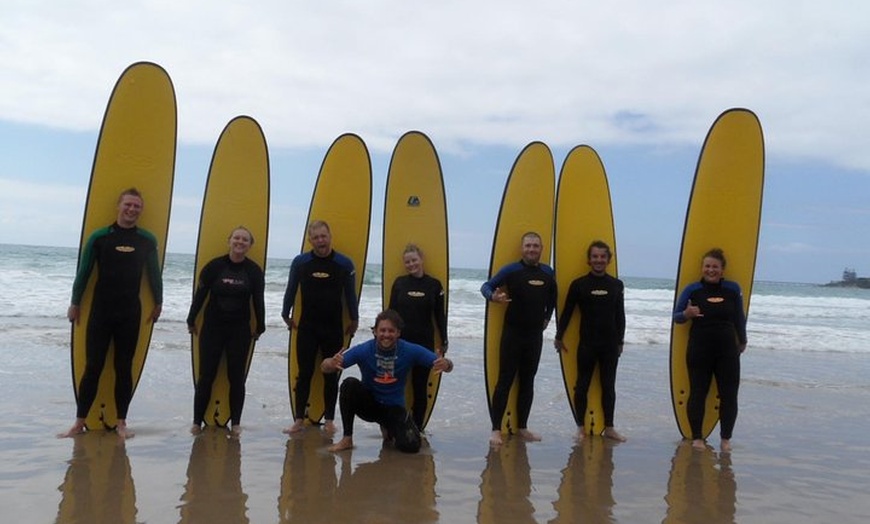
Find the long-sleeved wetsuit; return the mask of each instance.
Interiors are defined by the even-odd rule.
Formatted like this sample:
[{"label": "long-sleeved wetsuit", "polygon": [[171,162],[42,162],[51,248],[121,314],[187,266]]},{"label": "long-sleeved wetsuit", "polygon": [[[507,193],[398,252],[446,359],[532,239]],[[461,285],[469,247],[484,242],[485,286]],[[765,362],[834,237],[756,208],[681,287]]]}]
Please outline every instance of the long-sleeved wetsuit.
[{"label": "long-sleeved wetsuit", "polygon": [[624,287],[622,281],[608,274],[597,275],[590,273],[573,281],[570,286],[563,309],[560,314],[555,339],[561,341],[576,306],[580,308],[580,339],[577,351],[578,376],[574,391],[574,403],[577,426],[583,426],[588,400],[588,390],[596,365],[599,365],[602,390],[602,403],[605,427],[613,427],[616,396],[615,385],[617,367],[625,332]]},{"label": "long-sleeved wetsuit", "polygon": [[526,429],[534,394],[534,381],[541,355],[543,332],[551,317],[555,307],[557,292],[553,269],[546,264],[528,265],[521,261],[506,265],[481,287],[481,293],[489,301],[497,288],[504,288],[510,298],[505,314],[499,354],[499,375],[493,394],[490,416],[493,431],[499,430],[507,404],[508,395],[514,378],[518,378],[518,395],[517,400],[518,430]]},{"label": "long-sleeved wetsuit", "polygon": [[116,224],[96,230],[89,238],[82,253],[73,287],[71,305],[79,306],[94,266],[98,272],[86,334],[86,365],[79,387],[77,402],[77,418],[86,418],[97,393],[99,381],[110,345],[114,340],[115,398],[118,418],[125,420],[132,395],[132,362],[138,342],[141,318],[140,285],[143,273],[147,272],[149,285],[156,305],[162,304],[163,294],[161,271],[158,258],[156,238],[148,231],[137,227],[123,228]]},{"label": "long-sleeved wetsuit", "polygon": [[[398,312],[404,321],[404,325],[401,335],[403,339],[434,351],[435,345],[435,329],[437,329],[442,343],[441,348],[445,352],[448,345],[444,296],[444,290],[439,280],[425,274],[421,277],[406,275],[400,276],[393,283],[388,307]],[[412,410],[414,421],[418,427],[422,428],[428,404],[427,390],[430,368],[423,366],[416,366],[412,372],[413,405]]]},{"label": "long-sleeved wetsuit", "polygon": [[676,323],[687,322],[684,312],[690,301],[695,306],[699,307],[701,315],[692,319],[686,357],[690,383],[690,392],[687,404],[687,412],[693,439],[703,439],[702,429],[706,398],[712,378],[716,377],[720,402],[720,434],[723,439],[731,439],[738,411],[737,401],[740,378],[740,347],[746,344],[746,319],[743,307],[742,292],[737,282],[722,280],[717,283],[698,282],[688,285],[679,296],[673,316]]},{"label": "long-sleeved wetsuit", "polygon": [[[342,318],[342,298],[352,321],[359,321],[358,304],[355,288],[355,271],[353,263],[349,258],[333,250],[325,257],[319,257],[311,251],[296,256],[291,264],[283,302],[282,318],[288,319],[298,290],[302,295],[302,317],[297,319],[297,361],[299,368],[295,394],[296,418],[303,418],[308,400],[311,380],[318,350],[324,359],[332,356],[344,345],[344,328]],[[325,420],[333,420],[338,393],[338,374],[325,374],[324,381]]]},{"label": "long-sleeved wetsuit", "polygon": [[187,319],[188,326],[193,326],[197,315],[208,297],[202,328],[199,333],[199,374],[195,389],[193,423],[200,426],[203,420],[222,353],[226,353],[229,384],[230,419],[233,426],[239,425],[244,403],[246,371],[252,336],[250,323],[252,305],[253,307],[257,336],[265,331],[264,276],[262,269],[253,261],[247,258],[240,262],[233,262],[227,254],[214,259],[203,267]]}]

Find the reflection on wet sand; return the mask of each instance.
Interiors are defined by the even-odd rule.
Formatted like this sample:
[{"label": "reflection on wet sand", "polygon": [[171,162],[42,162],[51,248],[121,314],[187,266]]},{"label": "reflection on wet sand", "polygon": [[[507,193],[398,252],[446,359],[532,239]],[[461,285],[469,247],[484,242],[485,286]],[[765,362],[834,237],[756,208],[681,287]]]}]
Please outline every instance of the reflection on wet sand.
[{"label": "reflection on wet sand", "polygon": [[126,451],[124,440],[120,439],[115,432],[91,431],[74,437],[73,457],[70,461],[63,484],[58,488],[62,493],[56,520],[57,524],[110,522],[115,523],[135,523],[137,510],[135,493],[130,464]]},{"label": "reflection on wet sand", "polygon": [[[302,436],[288,441],[279,502],[280,522],[336,522],[371,523],[424,523],[437,522],[440,516],[435,508],[435,463],[427,447],[417,454],[404,454],[389,446],[382,448],[376,461],[353,464],[353,450],[334,454],[324,450],[331,442],[312,431]],[[340,473],[337,478],[335,467],[336,457],[340,462]]]},{"label": "reflection on wet sand", "polygon": [[487,464],[481,475],[480,493],[481,497],[478,507],[478,522],[486,524],[536,522],[534,515],[535,509],[530,500],[531,488],[530,466],[525,442],[518,438],[510,438],[499,448],[491,448],[487,458]]},{"label": "reflection on wet sand", "polygon": [[206,522],[211,523],[247,523],[247,495],[242,491],[241,476],[241,445],[239,439],[230,437],[227,429],[209,427],[194,438],[187,471],[187,481],[180,505],[180,522],[194,524]]},{"label": "reflection on wet sand", "polygon": [[618,443],[599,437],[588,437],[573,448],[566,466],[562,472],[562,479],[558,489],[558,500],[553,504],[558,516],[550,523],[610,523],[615,521],[612,514],[615,503],[612,492],[614,467],[612,455],[613,449]]},{"label": "reflection on wet sand", "polygon": [[729,453],[718,454],[709,447],[702,451],[694,450],[689,441],[684,441],[676,449],[672,464],[668,485],[668,492],[665,498],[668,504],[668,511],[662,523],[671,524],[690,522],[702,522],[706,524],[730,524],[735,522],[736,501],[736,482],[734,473],[731,468],[731,458]]},{"label": "reflection on wet sand", "polygon": [[285,458],[281,482],[281,489],[278,501],[279,519],[280,523],[303,522],[321,522],[333,504],[337,482],[335,468],[335,457],[324,449],[333,441],[323,436],[320,431],[308,430],[287,440]]}]

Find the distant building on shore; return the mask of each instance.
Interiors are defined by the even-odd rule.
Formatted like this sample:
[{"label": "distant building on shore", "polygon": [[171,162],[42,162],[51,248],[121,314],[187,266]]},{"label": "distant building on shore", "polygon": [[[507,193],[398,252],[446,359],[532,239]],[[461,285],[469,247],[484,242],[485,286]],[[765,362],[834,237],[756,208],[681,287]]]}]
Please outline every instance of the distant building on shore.
[{"label": "distant building on shore", "polygon": [[855,269],[846,267],[844,270],[842,276],[842,280],[830,282],[824,286],[833,287],[856,287],[864,289],[870,289],[870,278],[864,277],[858,277]]}]

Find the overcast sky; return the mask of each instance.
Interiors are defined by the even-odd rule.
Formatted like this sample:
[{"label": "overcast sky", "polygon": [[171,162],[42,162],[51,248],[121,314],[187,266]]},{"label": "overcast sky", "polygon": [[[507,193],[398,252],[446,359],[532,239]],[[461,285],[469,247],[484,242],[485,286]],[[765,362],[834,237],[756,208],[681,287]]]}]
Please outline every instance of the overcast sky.
[{"label": "overcast sky", "polygon": [[374,191],[370,260],[379,263],[384,184],[392,148],[403,133],[414,128],[429,135],[441,157],[448,197],[452,266],[487,268],[497,210],[509,168],[525,144],[541,139],[553,150],[556,173],[571,147],[586,143],[598,151],[609,173],[622,275],[675,277],[688,194],[703,139],[718,114],[733,106],[756,111],[764,129],[767,163],[757,279],[822,283],[839,278],[844,266],[870,276],[870,22],[870,4],[853,1],[605,2],[451,1],[174,1],[124,2],[15,0],[4,2],[0,48],[0,243],[76,246],[98,131],[108,98],[119,75],[131,63],[144,59],[161,64],[172,77],[178,102],[179,143],[169,251],[193,252],[202,195],[212,150],[224,125],[237,114],[249,114],[262,124],[270,149],[272,176],[270,257],[288,258],[298,252],[316,174],[329,144],[344,131],[360,134],[372,154]]}]

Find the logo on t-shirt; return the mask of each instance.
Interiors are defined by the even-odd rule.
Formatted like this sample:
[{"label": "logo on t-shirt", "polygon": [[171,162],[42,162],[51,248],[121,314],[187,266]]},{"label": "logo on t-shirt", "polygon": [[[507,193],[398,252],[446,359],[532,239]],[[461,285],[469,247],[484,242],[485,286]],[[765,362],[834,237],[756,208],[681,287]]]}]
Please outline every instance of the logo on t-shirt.
[{"label": "logo on t-shirt", "polygon": [[313,272],[312,275],[315,278],[321,279],[325,279],[330,277],[330,274],[326,272]]},{"label": "logo on t-shirt", "polygon": [[397,357],[396,350],[386,354],[379,351],[376,354],[376,361],[377,369],[376,376],[373,380],[378,383],[383,384],[390,384],[395,382],[398,380],[395,376],[395,366]]},{"label": "logo on t-shirt", "polygon": [[425,292],[419,291],[408,291],[407,295],[414,298],[422,298],[426,296]]},{"label": "logo on t-shirt", "polygon": [[534,286],[541,286],[545,285],[545,282],[541,280],[537,279],[533,279],[528,281],[528,284]]},{"label": "logo on t-shirt", "polygon": [[115,250],[122,253],[131,253],[135,251],[135,247],[131,246],[117,246],[116,245]]},{"label": "logo on t-shirt", "polygon": [[591,291],[591,294],[597,296],[604,296],[608,295],[608,291],[603,289],[597,289]]},{"label": "logo on t-shirt", "polygon": [[707,300],[708,302],[717,304],[725,301],[726,300],[722,297],[708,297]]}]

